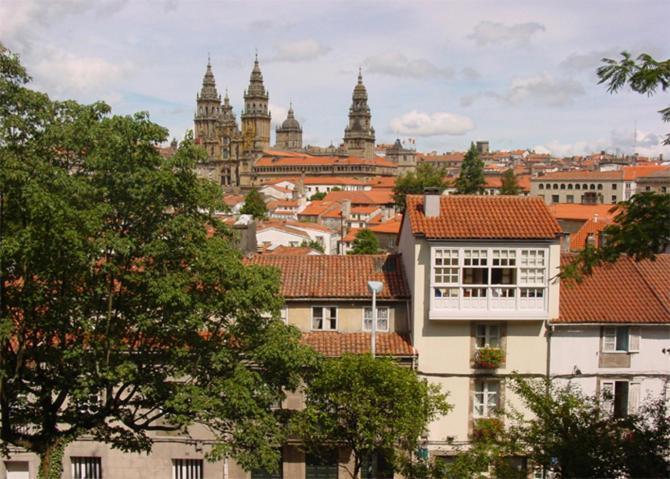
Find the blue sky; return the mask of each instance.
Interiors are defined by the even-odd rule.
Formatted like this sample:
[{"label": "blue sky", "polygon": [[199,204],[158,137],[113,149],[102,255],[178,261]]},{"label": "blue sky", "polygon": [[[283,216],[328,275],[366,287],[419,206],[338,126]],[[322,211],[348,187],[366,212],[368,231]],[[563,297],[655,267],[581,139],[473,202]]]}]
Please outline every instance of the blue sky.
[{"label": "blue sky", "polygon": [[327,1],[101,0],[0,0],[0,41],[19,54],[34,78],[34,86],[57,98],[73,98],[85,102],[104,99],[120,114],[144,110],[178,138],[191,126],[197,95],[209,53],[220,92],[227,88],[237,115],[257,49],[275,121],[283,121],[290,101],[304,129],[304,143],[325,145],[341,141],[358,68],[362,67],[378,142],[415,138],[419,151],[465,150],[470,141],[488,139],[494,149],[529,148],[561,155],[596,151],[631,152],[635,143],[638,154],[670,156],[670,148],[661,146],[662,137],[670,128],[656,112],[670,104],[670,92],[660,92],[651,98],[630,92],[610,96],[594,75],[601,57],[615,57],[624,48],[634,53],[647,52],[662,60],[670,57],[667,35],[668,1],[404,1]]}]

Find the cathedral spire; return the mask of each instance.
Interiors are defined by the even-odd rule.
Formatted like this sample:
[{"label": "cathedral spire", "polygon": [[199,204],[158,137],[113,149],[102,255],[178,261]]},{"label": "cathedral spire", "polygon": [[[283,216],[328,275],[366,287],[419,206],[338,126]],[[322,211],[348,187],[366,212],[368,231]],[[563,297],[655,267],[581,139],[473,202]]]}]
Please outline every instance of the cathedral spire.
[{"label": "cathedral spire", "polygon": [[359,67],[357,82],[353,90],[352,101],[349,111],[349,120],[348,125],[345,129],[344,140],[344,144],[347,151],[350,155],[357,156],[370,159],[374,157],[375,133],[374,129],[371,124],[371,113],[367,102],[368,100],[367,90],[363,82],[361,67]]},{"label": "cathedral spire", "polygon": [[208,58],[205,75],[203,76],[202,87],[198,99],[203,100],[221,100],[216,89],[216,85],[214,76],[211,65],[211,60],[208,54]]}]

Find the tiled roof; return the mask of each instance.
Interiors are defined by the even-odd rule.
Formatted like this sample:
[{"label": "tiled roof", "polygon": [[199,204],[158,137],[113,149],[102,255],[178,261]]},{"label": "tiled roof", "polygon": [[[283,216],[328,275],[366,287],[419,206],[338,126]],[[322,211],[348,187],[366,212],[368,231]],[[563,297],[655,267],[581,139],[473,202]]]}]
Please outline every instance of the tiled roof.
[{"label": "tiled roof", "polygon": [[550,211],[554,217],[560,220],[582,220],[584,221],[592,219],[596,215],[603,218],[612,218],[615,216],[615,212],[610,211],[616,206],[612,204],[586,205],[582,204],[556,203],[548,206]]},{"label": "tiled roof", "polygon": [[323,177],[315,176],[305,176],[304,178],[298,177],[293,177],[273,178],[266,181],[265,184],[270,185],[275,185],[282,182],[289,182],[296,185],[302,180],[304,185],[347,185],[364,186],[369,184],[368,182],[354,178],[342,176],[327,176]]},{"label": "tiled roof", "polygon": [[661,165],[655,165],[645,165],[627,166],[623,167],[623,175],[625,180],[634,180],[640,177],[646,176],[656,172],[665,171],[669,171],[670,167]]},{"label": "tiled roof", "polygon": [[319,200],[314,200],[309,203],[299,214],[299,216],[317,216],[324,215],[328,212],[336,212],[338,217],[340,215],[341,207],[339,203],[331,201]]},{"label": "tiled roof", "polygon": [[374,213],[374,212],[379,210],[379,207],[373,206],[357,206],[351,208],[351,213],[354,214],[369,214]]},{"label": "tiled roof", "polygon": [[414,235],[422,235],[430,239],[554,239],[562,230],[540,197],[448,195],[440,197],[440,216],[426,218],[423,208],[424,195],[407,195],[406,215]]},{"label": "tiled roof", "polygon": [[370,226],[369,229],[376,233],[382,233],[399,234],[401,226],[402,220],[402,215],[398,214],[393,218],[385,222],[378,225]]},{"label": "tiled roof", "polygon": [[[371,333],[359,332],[346,333],[336,332],[310,332],[302,334],[302,342],[324,355],[328,357],[337,357],[347,353],[358,354],[370,353],[371,349]],[[377,355],[386,356],[403,356],[410,357],[415,355],[414,350],[409,341],[397,332],[376,332],[376,344],[375,351]]]},{"label": "tiled roof", "polygon": [[265,254],[274,255],[287,256],[292,255],[296,256],[315,255],[313,254],[320,255],[321,253],[311,248],[307,247],[294,247],[279,245],[274,249]]},{"label": "tiled roof", "polygon": [[392,189],[395,185],[397,178],[393,177],[373,177],[366,183],[370,185],[375,189],[382,188]]},{"label": "tiled roof", "polygon": [[594,235],[595,246],[600,246],[599,235],[612,221],[608,218],[600,218],[597,214],[594,218],[587,220],[577,232],[570,236],[570,251],[578,251],[585,248],[589,235]]},{"label": "tiled roof", "polygon": [[324,201],[336,201],[341,202],[349,199],[353,205],[382,205],[394,203],[392,191],[384,191],[372,190],[370,191],[331,191],[324,197]]},{"label": "tiled roof", "polygon": [[[670,255],[662,254],[657,256],[656,261],[642,261],[638,263],[627,257],[623,257],[613,264],[608,264],[595,268],[591,276],[586,276],[581,283],[570,281],[562,281],[560,289],[560,315],[556,323],[670,323]],[[562,264],[569,262],[574,256],[566,255],[562,257]]]},{"label": "tiled roof", "polygon": [[319,224],[311,222],[287,221],[286,220],[285,224],[292,227],[301,229],[305,229],[327,233],[331,234],[338,233],[334,230],[326,226]]},{"label": "tiled roof", "polygon": [[234,206],[245,201],[245,199],[244,195],[238,195],[232,194],[230,195],[225,195],[223,196],[223,200],[226,205],[230,207]]},{"label": "tiled roof", "polygon": [[257,233],[271,229],[279,230],[280,231],[298,236],[309,239],[309,235],[305,232],[299,229],[290,227],[281,222],[277,221],[266,221],[268,222],[259,223],[257,226]]},{"label": "tiled roof", "polygon": [[417,161],[438,162],[452,162],[456,161],[458,162],[463,161],[465,154],[464,152],[453,152],[451,153],[447,153],[440,155],[427,154],[421,153],[417,153],[416,156]]},{"label": "tiled roof", "polygon": [[[502,184],[502,175],[486,175],[485,177],[486,187],[491,188],[501,188]],[[522,190],[527,192],[530,191],[530,175],[517,175],[517,184]]]},{"label": "tiled roof", "polygon": [[251,263],[277,267],[281,271],[282,295],[286,298],[372,298],[366,283],[371,280],[382,281],[384,285],[378,298],[407,298],[410,294],[399,255],[325,255],[323,256],[255,256],[250,259]]},{"label": "tiled roof", "polygon": [[284,166],[295,166],[320,165],[324,166],[343,165],[360,165],[377,166],[391,168],[397,168],[398,164],[380,157],[376,157],[372,159],[366,159],[352,156],[346,157],[314,156],[306,155],[302,156],[281,154],[279,155],[263,156],[254,162],[254,167],[261,167]]}]

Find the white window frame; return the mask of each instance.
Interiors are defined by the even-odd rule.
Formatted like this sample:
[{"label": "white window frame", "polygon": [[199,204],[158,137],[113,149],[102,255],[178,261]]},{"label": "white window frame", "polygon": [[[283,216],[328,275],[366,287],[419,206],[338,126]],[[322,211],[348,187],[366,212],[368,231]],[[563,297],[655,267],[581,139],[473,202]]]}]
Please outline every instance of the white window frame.
[{"label": "white window frame", "polygon": [[204,475],[204,460],[196,458],[176,458],[172,460],[172,479],[203,479]]},{"label": "white window frame", "polygon": [[[502,326],[498,324],[477,323],[479,324],[475,324],[475,349],[490,348],[496,348],[501,349],[502,331]],[[483,346],[479,345],[479,338],[483,338],[484,342]],[[491,345],[492,339],[496,339],[497,345]],[[480,334],[480,328],[483,328],[483,334]],[[492,332],[495,331],[495,334]]]},{"label": "white window frame", "polygon": [[[376,331],[381,332],[388,332],[390,327],[391,313],[391,308],[387,306],[377,306],[377,324]],[[363,308],[362,327],[363,331],[371,331],[372,321],[372,306],[367,306]],[[380,321],[382,321],[379,314],[381,310],[386,310],[386,317],[384,321],[386,322],[386,327],[380,327]],[[370,313],[369,321],[366,317],[368,310]]]},{"label": "white window frame", "polygon": [[[615,353],[619,354],[624,353],[637,353],[640,349],[640,327],[636,326],[604,326],[602,330],[602,352],[607,353]],[[623,350],[618,348],[619,331],[623,329],[627,332],[627,347]]]},{"label": "white window frame", "polygon": [[[502,382],[498,380],[479,379],[474,381],[473,396],[473,406],[472,410],[473,414],[473,418],[488,418],[494,416],[498,409],[499,411],[502,388]],[[494,404],[490,404],[491,397],[495,398]],[[478,386],[482,385],[482,392],[478,391]],[[478,412],[478,408],[481,408],[481,413]],[[479,401],[479,397],[481,398],[481,402]]]},{"label": "white window frame", "polygon": [[[339,309],[337,306],[321,305],[311,306],[311,331],[337,331],[339,324]],[[317,308],[321,308],[323,315],[323,309],[328,308],[328,309],[335,308],[335,328],[314,328],[314,318],[315,320],[314,310]],[[325,323],[325,315],[323,320],[322,325],[326,324]]]},{"label": "white window frame", "polygon": [[628,385],[627,396],[626,415],[637,414],[639,408],[640,388],[640,382],[635,380],[621,379],[602,380],[600,384],[601,395],[603,399],[605,407],[612,414],[614,414],[614,405],[616,401],[615,393],[616,389],[616,383],[625,383]]},{"label": "white window frame", "polygon": [[103,479],[102,462],[101,457],[97,456],[70,456],[72,479]]},{"label": "white window frame", "polygon": [[[432,317],[452,313],[478,313],[483,316],[492,311],[509,316],[545,316],[548,310],[550,251],[549,247],[530,245],[521,247],[497,246],[485,246],[475,247],[460,245],[431,246],[430,288],[429,297]],[[514,268],[514,282],[509,284],[493,284],[493,270],[499,268]],[[486,268],[486,283],[472,284],[465,282],[465,268]]]}]

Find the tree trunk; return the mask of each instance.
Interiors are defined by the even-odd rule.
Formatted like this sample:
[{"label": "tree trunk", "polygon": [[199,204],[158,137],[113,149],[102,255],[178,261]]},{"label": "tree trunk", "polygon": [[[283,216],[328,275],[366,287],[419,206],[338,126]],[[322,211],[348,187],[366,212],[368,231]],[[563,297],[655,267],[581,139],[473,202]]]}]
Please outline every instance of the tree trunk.
[{"label": "tree trunk", "polygon": [[69,442],[66,438],[59,438],[45,447],[45,449],[39,454],[40,462],[37,475],[37,479],[61,479],[63,471],[63,461],[64,451]]}]

